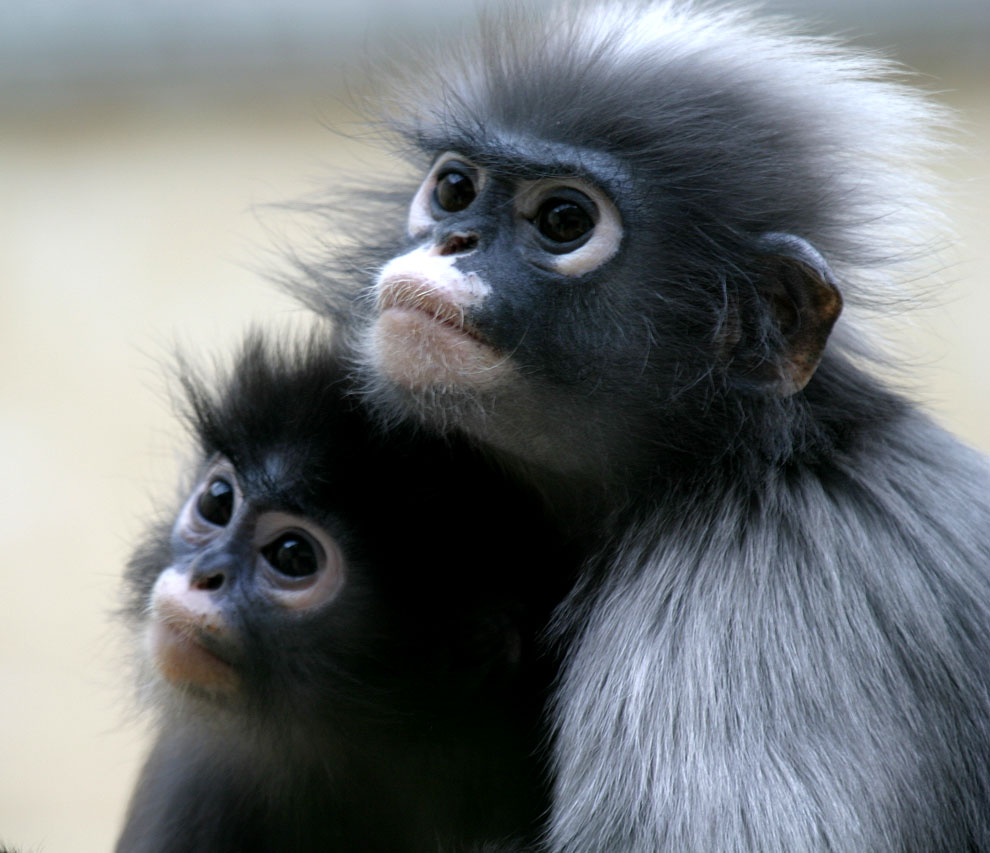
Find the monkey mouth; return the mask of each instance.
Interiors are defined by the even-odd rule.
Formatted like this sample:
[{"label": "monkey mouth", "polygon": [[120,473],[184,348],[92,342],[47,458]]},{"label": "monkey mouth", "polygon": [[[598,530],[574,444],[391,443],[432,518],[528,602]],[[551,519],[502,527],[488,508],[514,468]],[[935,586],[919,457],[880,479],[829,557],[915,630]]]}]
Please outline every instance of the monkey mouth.
[{"label": "monkey mouth", "polygon": [[415,274],[398,273],[383,278],[379,285],[377,300],[378,316],[372,327],[369,343],[375,369],[397,386],[415,392],[459,389],[474,391],[491,388],[501,382],[509,367],[506,359],[465,318],[465,303],[457,301],[442,285]]},{"label": "monkey mouth", "polygon": [[158,670],[165,679],[176,686],[190,686],[204,688],[214,691],[229,691],[236,687],[238,678],[233,662],[227,654],[208,638],[188,626],[176,625],[166,620],[157,620],[150,626],[148,638],[153,659]]},{"label": "monkey mouth", "polygon": [[384,280],[378,294],[377,305],[380,315],[390,310],[417,312],[428,317],[434,324],[445,327],[486,347],[490,346],[476,329],[466,320],[464,307],[444,298],[431,283],[417,278],[403,276]]}]

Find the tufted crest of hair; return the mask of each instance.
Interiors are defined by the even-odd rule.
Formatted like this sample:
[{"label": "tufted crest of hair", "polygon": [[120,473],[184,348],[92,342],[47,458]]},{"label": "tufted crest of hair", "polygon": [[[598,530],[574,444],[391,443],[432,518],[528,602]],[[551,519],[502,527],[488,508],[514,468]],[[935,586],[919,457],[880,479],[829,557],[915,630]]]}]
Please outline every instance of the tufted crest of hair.
[{"label": "tufted crest of hair", "polygon": [[[316,332],[293,342],[256,331],[247,336],[230,369],[217,368],[212,378],[181,361],[180,379],[186,396],[186,417],[206,458],[218,453],[228,458],[238,470],[262,472],[268,467],[265,461],[284,449],[285,465],[278,466],[277,479],[290,489],[299,482],[318,481],[313,473],[326,469],[327,457],[334,453],[334,445],[345,444],[351,431],[355,445],[365,443],[366,421],[350,407],[344,369],[327,334]],[[284,466],[290,465],[296,476]],[[327,438],[333,434],[334,444]]]}]

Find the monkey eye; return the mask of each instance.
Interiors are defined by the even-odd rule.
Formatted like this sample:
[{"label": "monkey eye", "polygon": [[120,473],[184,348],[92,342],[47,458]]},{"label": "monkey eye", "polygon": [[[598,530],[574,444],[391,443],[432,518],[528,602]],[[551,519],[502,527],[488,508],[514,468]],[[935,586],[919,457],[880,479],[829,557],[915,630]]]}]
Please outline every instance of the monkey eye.
[{"label": "monkey eye", "polygon": [[407,220],[407,234],[417,240],[424,240],[440,220],[449,215],[469,208],[478,196],[485,184],[486,176],[483,169],[474,165],[464,156],[449,150],[437,157],[411,202]]},{"label": "monkey eye", "polygon": [[293,530],[281,534],[272,542],[260,548],[260,553],[271,567],[280,574],[290,578],[303,578],[317,574],[324,559],[321,546],[305,533]]},{"label": "monkey eye", "polygon": [[569,277],[581,276],[601,266],[619,250],[623,231],[620,214],[609,196],[601,186],[577,175],[561,176],[518,182],[514,202],[514,214],[519,244],[528,262],[541,269]]},{"label": "monkey eye", "polygon": [[554,243],[561,244],[575,243],[588,235],[595,226],[593,218],[583,206],[569,199],[552,197],[542,203],[534,219],[534,223],[542,236]]},{"label": "monkey eye", "polygon": [[455,164],[446,167],[439,173],[433,195],[436,204],[443,212],[456,212],[466,209],[475,199],[477,192],[473,181],[466,171]]},{"label": "monkey eye", "polygon": [[221,527],[228,525],[233,513],[235,494],[233,485],[226,479],[222,477],[214,477],[208,484],[206,488],[199,496],[196,502],[196,509],[200,517],[211,524]]},{"label": "monkey eye", "polygon": [[602,218],[608,219],[610,204],[602,192],[578,178],[572,179],[546,179],[521,185],[516,200],[518,215],[526,224],[526,240],[549,255],[566,255],[577,251],[593,240]]},{"label": "monkey eye", "polygon": [[346,568],[345,559],[334,537],[328,531],[308,517],[275,510],[267,510],[257,516],[254,539],[256,578],[260,592],[275,605],[289,612],[305,612],[333,600],[344,583]]},{"label": "monkey eye", "polygon": [[239,488],[235,469],[229,460],[219,455],[206,469],[180,511],[173,527],[173,533],[188,545],[198,547],[204,545],[218,537],[239,511],[242,498]]}]

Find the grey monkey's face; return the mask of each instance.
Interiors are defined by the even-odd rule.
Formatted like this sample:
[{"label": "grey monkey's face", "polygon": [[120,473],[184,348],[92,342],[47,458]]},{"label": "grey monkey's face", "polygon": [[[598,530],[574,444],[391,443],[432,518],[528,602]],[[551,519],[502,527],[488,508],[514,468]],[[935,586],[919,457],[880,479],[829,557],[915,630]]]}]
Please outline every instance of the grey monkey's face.
[{"label": "grey monkey's face", "polygon": [[454,148],[437,156],[410,204],[406,226],[410,248],[383,266],[373,289],[374,310],[361,355],[372,399],[401,417],[411,417],[441,431],[460,430],[512,455],[560,471],[600,473],[625,428],[615,405],[629,387],[627,364],[641,375],[643,354],[650,348],[650,327],[640,321],[616,332],[617,309],[626,299],[618,271],[624,252],[624,221],[613,199],[627,178],[621,166],[608,155],[538,141],[493,137],[473,155]]},{"label": "grey monkey's face", "polygon": [[672,180],[661,168],[585,148],[491,132],[484,147],[469,155],[453,148],[437,157],[412,200],[406,223],[411,248],[384,265],[373,288],[373,311],[361,354],[370,398],[399,417],[411,417],[441,431],[460,430],[509,455],[600,482],[625,466],[645,465],[658,439],[678,453],[684,436],[708,428],[715,451],[722,446],[720,411],[711,401],[736,393],[748,399],[785,397],[801,391],[817,367],[842,301],[826,262],[813,246],[797,235],[769,230],[748,233],[718,212],[716,193]]},{"label": "grey monkey's face", "polygon": [[569,328],[553,316],[570,304],[591,275],[615,256],[622,240],[622,218],[607,194],[592,182],[576,175],[550,178],[492,171],[454,151],[439,155],[412,201],[408,216],[408,234],[415,247],[384,266],[376,283],[376,313],[370,340],[370,357],[378,373],[408,392],[459,395],[492,393],[510,383],[520,382],[519,372],[554,364],[554,351],[568,348],[559,331]]}]

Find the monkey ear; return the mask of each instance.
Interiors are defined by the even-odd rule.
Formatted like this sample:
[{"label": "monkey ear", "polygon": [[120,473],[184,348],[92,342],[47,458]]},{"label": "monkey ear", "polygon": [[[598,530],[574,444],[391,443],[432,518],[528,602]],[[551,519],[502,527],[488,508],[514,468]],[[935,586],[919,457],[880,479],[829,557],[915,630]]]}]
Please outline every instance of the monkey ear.
[{"label": "monkey ear", "polygon": [[830,269],[824,259],[814,247],[802,238],[786,233],[768,232],[761,235],[757,245],[761,266],[761,292],[767,304],[782,345],[773,361],[764,363],[757,371],[763,381],[771,385],[779,395],[788,396],[802,390],[814,374],[824,351],[830,332],[842,309],[842,298]]}]

